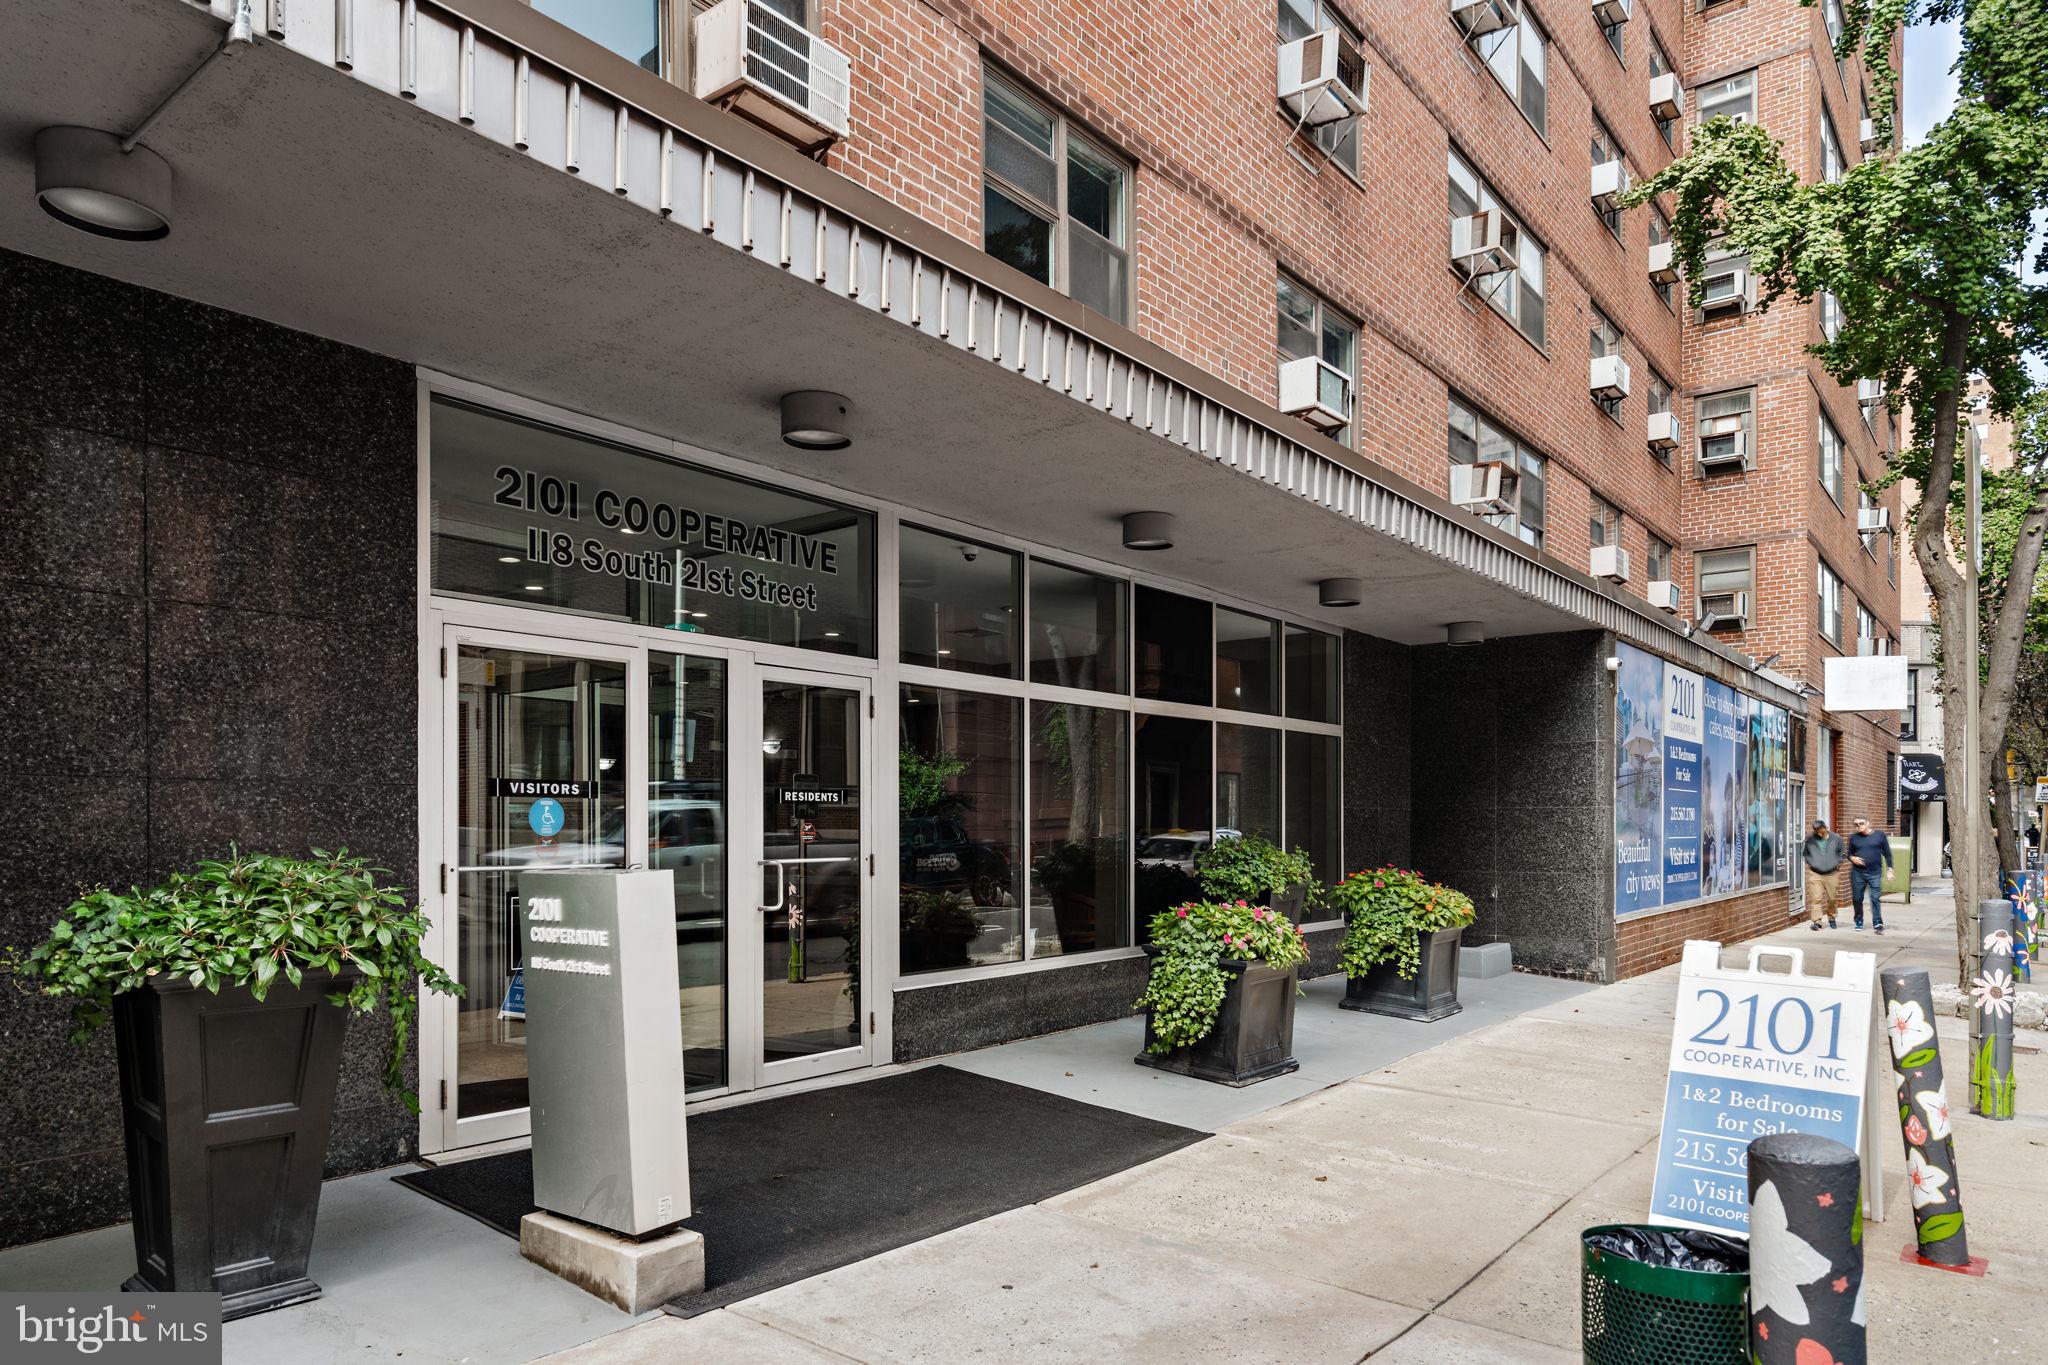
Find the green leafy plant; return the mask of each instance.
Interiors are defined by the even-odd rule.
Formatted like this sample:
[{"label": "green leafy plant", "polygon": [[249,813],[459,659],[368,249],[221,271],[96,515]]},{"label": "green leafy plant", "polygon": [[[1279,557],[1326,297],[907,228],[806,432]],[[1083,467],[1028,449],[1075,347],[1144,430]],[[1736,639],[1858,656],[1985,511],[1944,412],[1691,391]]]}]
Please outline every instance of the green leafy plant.
[{"label": "green leafy plant", "polygon": [[916,929],[970,937],[979,936],[986,924],[979,911],[955,891],[913,891],[905,894],[901,902],[901,924],[906,929]]},{"label": "green leafy plant", "polygon": [[1199,1041],[1211,1031],[1228,989],[1230,974],[1221,966],[1225,959],[1262,962],[1281,971],[1307,959],[1306,940],[1300,928],[1275,911],[1239,900],[1227,902],[1191,902],[1160,912],[1151,919],[1149,933],[1155,951],[1147,986],[1135,1007],[1150,1010],[1153,1036],[1147,1051],[1162,1055]]},{"label": "green leafy plant", "polygon": [[25,957],[10,953],[5,967],[42,995],[72,1000],[73,1042],[81,1042],[109,1019],[116,995],[143,988],[154,977],[184,978],[193,988],[245,987],[260,1002],[280,976],[296,988],[308,975],[335,974],[334,1004],[361,1015],[386,1006],[392,1025],[384,1082],[417,1113],[418,1098],[403,1086],[403,1059],[418,1003],[410,984],[457,996],[464,988],[420,952],[429,923],[398,889],[376,883],[387,872],[343,850],[302,859],[234,852],[225,860],[204,861],[150,889],[92,889],[68,907],[44,940]]},{"label": "green leafy plant", "polygon": [[1314,888],[1315,870],[1311,857],[1299,847],[1290,853],[1258,834],[1246,834],[1219,840],[1196,853],[1194,859],[1197,879],[1206,895],[1220,901],[1243,900],[1257,904],[1297,886]]},{"label": "green leafy plant", "polygon": [[1384,961],[1395,960],[1400,977],[1413,980],[1420,966],[1419,935],[1471,923],[1476,913],[1471,899],[1459,891],[1430,881],[1415,871],[1386,867],[1352,873],[1332,889],[1331,898],[1348,919],[1339,959],[1346,978],[1362,978]]},{"label": "green leafy plant", "polygon": [[969,794],[949,789],[953,780],[966,773],[970,766],[969,761],[950,751],[942,750],[926,755],[907,743],[899,749],[899,810],[905,819],[957,815],[973,806]]}]

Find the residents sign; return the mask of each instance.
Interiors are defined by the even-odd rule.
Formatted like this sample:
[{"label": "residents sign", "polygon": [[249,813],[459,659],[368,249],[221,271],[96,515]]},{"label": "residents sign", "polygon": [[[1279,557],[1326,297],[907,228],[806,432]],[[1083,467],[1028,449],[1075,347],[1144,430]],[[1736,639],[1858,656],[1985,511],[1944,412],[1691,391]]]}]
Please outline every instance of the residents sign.
[{"label": "residents sign", "polygon": [[[1801,949],[1751,948],[1747,968],[1723,969],[1719,943],[1689,940],[1684,951],[1650,1216],[1652,1223],[1748,1234],[1747,1146],[1755,1138],[1788,1130],[1831,1137],[1869,1157],[1874,1145],[1863,1141],[1873,1036],[1875,957],[1867,953],[1838,952],[1831,977],[1805,975]],[[1790,972],[1761,971],[1757,964],[1767,956],[1790,959]],[[1873,1199],[1871,1217],[1882,1217]]]}]

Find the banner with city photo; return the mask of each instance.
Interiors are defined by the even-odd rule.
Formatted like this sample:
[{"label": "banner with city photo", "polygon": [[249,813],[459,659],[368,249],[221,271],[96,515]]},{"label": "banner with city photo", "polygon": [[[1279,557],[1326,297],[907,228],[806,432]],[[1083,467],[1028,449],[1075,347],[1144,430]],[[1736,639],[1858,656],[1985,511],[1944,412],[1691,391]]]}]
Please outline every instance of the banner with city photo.
[{"label": "banner with city photo", "polygon": [[1631,646],[1618,645],[1616,671],[1614,900],[1617,917],[1784,884],[1789,874],[1785,807],[1788,785],[1790,718],[1786,711]]}]

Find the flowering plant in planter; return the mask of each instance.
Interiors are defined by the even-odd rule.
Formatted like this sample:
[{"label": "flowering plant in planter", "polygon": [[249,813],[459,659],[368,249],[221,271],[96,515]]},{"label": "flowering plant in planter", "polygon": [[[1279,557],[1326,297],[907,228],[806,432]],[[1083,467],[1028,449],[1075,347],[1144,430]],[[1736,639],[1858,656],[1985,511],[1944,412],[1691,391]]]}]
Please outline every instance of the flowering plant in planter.
[{"label": "flowering plant in planter", "polygon": [[1230,975],[1221,964],[1227,959],[1260,962],[1282,972],[1305,961],[1308,954],[1303,931],[1274,910],[1239,900],[1220,902],[1188,902],[1153,916],[1149,930],[1154,951],[1148,984],[1135,1008],[1150,1009],[1154,1038],[1147,1050],[1161,1055],[1202,1040],[1211,1030],[1229,987]]},{"label": "flowering plant in planter", "polygon": [[1194,859],[1195,873],[1205,894],[1223,902],[1242,900],[1255,905],[1281,896],[1297,886],[1314,895],[1316,870],[1309,854],[1298,848],[1290,853],[1258,834],[1245,834],[1222,839],[1197,852]]},{"label": "flowering plant in planter", "polygon": [[1420,967],[1420,936],[1471,923],[1477,913],[1469,897],[1453,889],[1430,881],[1415,871],[1388,867],[1355,872],[1337,884],[1329,896],[1345,913],[1347,924],[1341,950],[1342,969],[1347,978],[1362,978],[1381,963],[1393,959],[1402,978],[1413,979]]},{"label": "flowering plant in planter", "polygon": [[417,1097],[404,1089],[403,1066],[410,1029],[417,1012],[414,977],[429,989],[459,996],[464,988],[420,953],[428,922],[397,888],[376,884],[383,870],[341,850],[302,859],[234,852],[225,860],[204,861],[150,889],[93,889],[75,901],[28,956],[10,955],[6,967],[48,996],[71,999],[75,1042],[81,1042],[111,1017],[115,996],[143,988],[156,976],[179,977],[218,996],[222,986],[245,987],[259,1003],[280,978],[297,988],[307,974],[335,974],[333,1003],[359,1015],[387,1006],[391,1025],[385,1083],[417,1112]]}]

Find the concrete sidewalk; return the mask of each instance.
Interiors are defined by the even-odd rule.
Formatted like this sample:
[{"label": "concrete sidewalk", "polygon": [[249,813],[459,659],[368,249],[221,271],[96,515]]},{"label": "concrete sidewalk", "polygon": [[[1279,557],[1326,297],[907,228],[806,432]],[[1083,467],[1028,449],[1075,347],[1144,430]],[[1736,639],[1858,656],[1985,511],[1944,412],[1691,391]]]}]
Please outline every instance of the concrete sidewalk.
[{"label": "concrete sidewalk", "polygon": [[[552,1358],[556,1365],[623,1365],[659,1361],[1090,1361],[1565,1362],[1578,1360],[1577,1232],[1592,1223],[1641,1220],[1648,1206],[1676,981],[1676,968],[1546,1005],[1222,1128],[1212,1139],[1086,1187],[688,1321],[652,1320]],[[1872,1360],[1977,1361],[2020,1358],[2036,1335],[2026,1326],[2048,1259],[2038,1247],[2048,1202],[2048,1057],[2022,1051],[2016,1065],[2022,1118],[1997,1125],[1964,1114],[1963,1020],[1938,1025],[1958,1107],[1957,1144],[1972,1250],[1991,1260],[1983,1279],[1909,1266],[1897,1258],[1913,1231],[1897,1142],[1883,1149],[1888,1219],[1867,1234]],[[1887,903],[1888,935],[1791,927],[1771,941],[1806,949],[1812,971],[1842,948],[1930,966],[1939,981],[1954,971],[1951,903],[1931,887],[1911,904]]]}]

